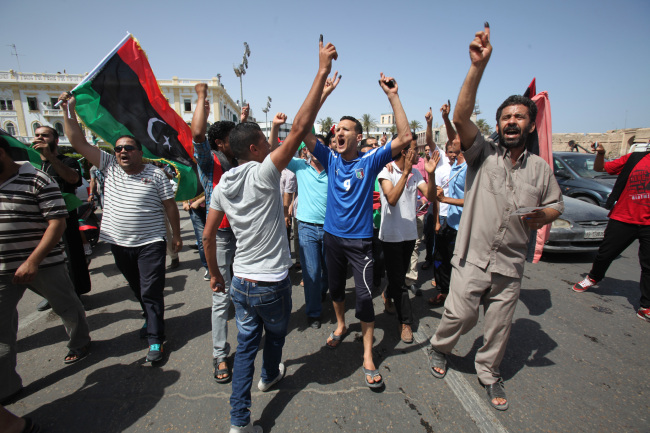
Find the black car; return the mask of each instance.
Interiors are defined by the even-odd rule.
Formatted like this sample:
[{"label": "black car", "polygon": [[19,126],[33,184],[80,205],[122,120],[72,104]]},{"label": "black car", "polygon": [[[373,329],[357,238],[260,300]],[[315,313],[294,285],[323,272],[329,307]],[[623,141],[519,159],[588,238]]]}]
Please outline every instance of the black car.
[{"label": "black car", "polygon": [[553,152],[554,168],[554,174],[563,194],[595,205],[604,206],[616,180],[616,176],[608,174],[604,172],[597,172],[593,170],[595,158],[595,154],[591,154],[571,152]]}]

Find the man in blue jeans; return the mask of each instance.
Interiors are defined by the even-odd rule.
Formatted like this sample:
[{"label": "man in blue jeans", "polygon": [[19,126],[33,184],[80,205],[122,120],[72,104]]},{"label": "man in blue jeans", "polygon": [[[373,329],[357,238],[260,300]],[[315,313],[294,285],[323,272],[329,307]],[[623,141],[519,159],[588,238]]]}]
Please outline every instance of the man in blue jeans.
[{"label": "man in blue jeans", "polygon": [[230,292],[236,311],[236,323],[238,330],[238,344],[233,371],[231,403],[231,432],[262,433],[262,428],[250,422],[251,390],[255,359],[262,336],[262,329],[266,331],[261,378],[257,387],[262,391],[266,391],[283,378],[285,373],[284,365],[280,362],[292,305],[290,279],[287,272],[292,263],[286,241],[283,204],[280,192],[280,176],[315,121],[332,61],[337,55],[335,47],[330,43],[324,46],[321,38],[319,49],[319,69],[308,95],[296,116],[291,130],[283,145],[272,151],[271,146],[257,123],[241,123],[232,130],[229,137],[230,146],[240,165],[225,173],[213,192],[203,237],[204,248],[211,277],[210,285],[213,291],[223,292],[225,288],[217,259],[215,234],[222,220],[226,214],[237,241]]},{"label": "man in blue jeans", "polygon": [[318,330],[321,325],[322,302],[326,295],[328,287],[328,279],[323,238],[324,232],[323,228],[325,217],[328,184],[327,175],[324,168],[314,155],[308,152],[308,159],[294,158],[289,162],[288,169],[295,173],[301,194],[297,209],[298,228],[300,251],[300,261],[302,265],[307,319],[310,327]]}]

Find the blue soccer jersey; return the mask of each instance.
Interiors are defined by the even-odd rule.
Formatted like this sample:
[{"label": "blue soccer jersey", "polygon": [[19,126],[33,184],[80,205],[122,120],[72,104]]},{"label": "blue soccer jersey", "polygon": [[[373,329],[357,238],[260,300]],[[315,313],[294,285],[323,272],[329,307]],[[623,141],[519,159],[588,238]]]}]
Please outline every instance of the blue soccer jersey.
[{"label": "blue soccer jersey", "polygon": [[350,161],[346,161],[337,153],[317,142],[313,153],[323,164],[328,175],[328,196],[324,227],[325,231],[338,237],[355,239],[366,238],[371,238],[373,234],[372,210],[372,196],[376,177],[386,164],[392,160],[391,148],[390,144],[370,151]]}]

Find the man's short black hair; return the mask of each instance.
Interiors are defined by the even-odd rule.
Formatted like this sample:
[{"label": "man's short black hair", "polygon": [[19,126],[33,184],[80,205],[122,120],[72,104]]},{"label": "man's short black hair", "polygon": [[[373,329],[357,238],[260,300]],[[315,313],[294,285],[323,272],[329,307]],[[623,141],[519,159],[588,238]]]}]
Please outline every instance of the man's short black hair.
[{"label": "man's short black hair", "polygon": [[142,145],[140,141],[133,136],[131,135],[126,134],[126,135],[119,136],[115,142],[116,144],[120,139],[125,138],[131,139],[139,150],[142,150]]},{"label": "man's short black hair", "polygon": [[230,131],[229,138],[230,147],[233,154],[237,159],[248,159],[250,153],[249,148],[250,144],[257,144],[259,139],[259,133],[261,129],[257,123],[251,122],[244,123],[241,123],[237,125]]},{"label": "man's short black hair", "polygon": [[497,125],[499,125],[499,120],[501,115],[504,108],[515,105],[523,105],[527,107],[529,115],[530,121],[534,123],[536,121],[537,109],[536,105],[531,99],[521,95],[512,95],[505,100],[499,107],[497,111],[496,116]]},{"label": "man's short black hair", "polygon": [[50,126],[46,125],[42,125],[35,129],[46,128],[48,128],[52,133],[53,136],[56,142],[59,138],[59,134],[58,131],[54,128]]},{"label": "man's short black hair", "polygon": [[348,120],[354,122],[355,124],[355,132],[358,134],[363,134],[363,128],[360,122],[355,118],[351,116],[342,116],[339,122],[344,120]]},{"label": "man's short black hair", "polygon": [[231,121],[217,121],[209,127],[208,132],[208,139],[209,143],[213,150],[217,150],[215,142],[217,140],[225,141],[229,136],[230,132],[235,128],[236,124]]}]

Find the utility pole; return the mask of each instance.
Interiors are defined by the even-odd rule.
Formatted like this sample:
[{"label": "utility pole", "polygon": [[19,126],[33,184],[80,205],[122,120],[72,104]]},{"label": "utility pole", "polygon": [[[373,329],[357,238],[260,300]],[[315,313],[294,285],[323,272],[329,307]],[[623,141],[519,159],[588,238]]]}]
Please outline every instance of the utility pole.
[{"label": "utility pole", "polygon": [[18,72],[22,73],[19,59],[19,55],[17,51],[17,48],[15,44],[9,44],[8,46],[12,47],[13,49],[12,55],[16,57],[17,62],[18,66]]},{"label": "utility pole", "polygon": [[241,99],[240,100],[241,102],[240,111],[243,106],[244,102],[243,93],[243,80],[242,78],[245,74],[248,67],[248,59],[251,53],[249,46],[246,41],[244,44],[245,49],[242,62],[239,66],[233,66],[234,73],[240,80],[240,95]]},{"label": "utility pole", "polygon": [[[270,137],[270,127],[268,123],[268,112],[270,111],[271,105],[271,101],[272,101],[270,96],[268,96],[266,106],[262,110],[265,114],[265,124],[267,129],[268,127],[267,134],[267,141]],[[270,144],[274,145],[274,142]]]}]

